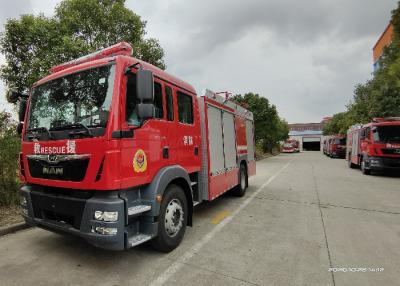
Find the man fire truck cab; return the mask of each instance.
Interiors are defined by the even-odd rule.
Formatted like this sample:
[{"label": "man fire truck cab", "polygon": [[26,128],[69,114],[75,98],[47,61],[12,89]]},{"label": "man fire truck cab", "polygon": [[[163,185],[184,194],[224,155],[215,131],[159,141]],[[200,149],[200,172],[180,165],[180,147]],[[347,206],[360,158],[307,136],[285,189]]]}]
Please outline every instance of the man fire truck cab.
[{"label": "man fire truck cab", "polygon": [[[201,201],[212,201],[230,189],[238,196],[243,196],[248,186],[248,177],[255,174],[253,113],[208,90],[205,96],[198,97],[192,86],[156,67],[132,57],[132,49],[128,43],[121,43],[76,60],[53,67],[50,74],[33,85],[27,104],[21,104],[20,121],[24,121],[22,131],[22,151],[19,158],[20,176],[24,184],[21,188],[21,203],[23,216],[27,223],[59,233],[68,233],[82,237],[91,244],[104,249],[119,250],[127,249],[148,241],[158,250],[168,252],[177,247],[183,238],[187,224],[191,227],[193,207]],[[10,97],[18,98],[20,94],[13,92]]]},{"label": "man fire truck cab", "polygon": [[346,136],[344,135],[339,134],[333,136],[328,139],[327,148],[326,153],[327,151],[327,156],[331,157],[332,158],[345,158],[346,150]]},{"label": "man fire truck cab", "polygon": [[350,127],[347,133],[347,144],[346,159],[350,168],[360,166],[363,174],[370,174],[371,171],[386,171],[391,170],[400,171],[400,117],[392,117],[388,118],[376,118],[370,123],[362,125],[358,124]]},{"label": "man fire truck cab", "polygon": [[282,150],[283,153],[295,153],[296,151],[295,147],[291,141],[287,140],[286,140],[283,145]]}]

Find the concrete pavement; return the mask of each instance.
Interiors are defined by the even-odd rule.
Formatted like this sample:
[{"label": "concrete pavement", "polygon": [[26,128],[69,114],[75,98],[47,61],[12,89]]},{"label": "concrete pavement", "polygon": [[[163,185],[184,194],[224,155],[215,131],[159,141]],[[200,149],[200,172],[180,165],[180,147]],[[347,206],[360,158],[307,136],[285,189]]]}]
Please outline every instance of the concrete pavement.
[{"label": "concrete pavement", "polygon": [[[157,253],[145,245],[123,252],[110,252],[94,248],[77,238],[62,236],[35,228],[0,237],[0,285],[20,285],[24,284],[41,285],[168,285],[398,285],[400,274],[400,177],[363,176],[359,170],[349,170],[344,160],[328,158],[317,152],[305,152],[298,154],[288,154],[266,159],[258,162],[257,175],[250,180],[250,187],[244,198],[224,196],[213,202],[200,205],[196,208],[194,216],[194,227],[188,228],[183,242],[179,248],[168,254]],[[328,268],[340,268],[331,273]]]}]

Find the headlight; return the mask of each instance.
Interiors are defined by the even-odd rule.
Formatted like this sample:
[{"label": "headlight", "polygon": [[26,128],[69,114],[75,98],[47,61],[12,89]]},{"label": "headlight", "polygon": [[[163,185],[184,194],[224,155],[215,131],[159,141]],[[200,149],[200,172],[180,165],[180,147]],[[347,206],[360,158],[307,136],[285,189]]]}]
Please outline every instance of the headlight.
[{"label": "headlight", "polygon": [[103,215],[103,220],[107,222],[113,222],[118,221],[118,212],[104,212]]},{"label": "headlight", "polygon": [[114,222],[118,221],[118,213],[117,211],[113,212],[103,211],[105,212],[99,211],[95,211],[94,218],[99,221]]}]

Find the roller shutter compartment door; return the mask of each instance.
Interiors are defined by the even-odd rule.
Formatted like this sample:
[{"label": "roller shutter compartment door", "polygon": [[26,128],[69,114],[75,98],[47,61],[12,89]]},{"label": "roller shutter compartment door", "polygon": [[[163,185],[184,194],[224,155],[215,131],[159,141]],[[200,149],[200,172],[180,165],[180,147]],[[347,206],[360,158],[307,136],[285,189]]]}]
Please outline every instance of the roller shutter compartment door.
[{"label": "roller shutter compartment door", "polygon": [[210,105],[207,107],[208,115],[208,134],[210,159],[210,175],[216,175],[224,172],[224,159],[223,140],[222,121],[221,110]]},{"label": "roller shutter compartment door", "polygon": [[229,170],[237,166],[236,157],[236,144],[235,133],[234,118],[233,114],[227,112],[223,112],[223,131],[225,163],[225,167],[228,171]]},{"label": "roller shutter compartment door", "polygon": [[254,160],[254,146],[253,127],[253,122],[249,120],[246,120],[246,136],[247,144],[248,160],[250,161]]}]

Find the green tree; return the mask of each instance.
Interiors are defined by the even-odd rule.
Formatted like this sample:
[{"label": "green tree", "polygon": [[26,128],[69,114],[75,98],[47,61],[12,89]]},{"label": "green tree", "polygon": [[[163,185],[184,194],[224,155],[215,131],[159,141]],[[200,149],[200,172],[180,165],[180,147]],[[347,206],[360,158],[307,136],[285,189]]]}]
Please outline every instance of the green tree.
[{"label": "green tree", "polygon": [[0,68],[0,78],[4,80],[8,88],[16,88],[21,92],[26,92],[34,82],[46,75],[50,67],[122,41],[126,41],[132,45],[134,50],[134,56],[149,62],[165,70],[164,52],[157,40],[152,38],[144,39],[146,23],[136,14],[125,6],[125,0],[64,0],[55,8],[55,15],[51,17],[28,15],[23,15],[18,19],[9,19],[5,25],[5,30],[0,37],[0,50],[4,55],[7,63]]},{"label": "green tree", "polygon": [[255,131],[255,137],[257,144],[262,146],[263,150],[271,152],[278,145],[280,141],[287,139],[289,130],[287,122],[279,117],[276,106],[270,104],[268,99],[253,93],[246,93],[244,96],[240,95],[234,95],[231,99],[252,112],[254,117]]},{"label": "green tree", "polygon": [[4,112],[0,112],[0,186],[0,205],[9,205],[17,203],[19,201],[18,190],[17,168],[18,156],[20,148],[20,139],[16,132],[16,123],[11,118],[11,114]]}]

